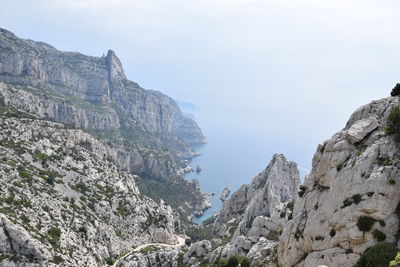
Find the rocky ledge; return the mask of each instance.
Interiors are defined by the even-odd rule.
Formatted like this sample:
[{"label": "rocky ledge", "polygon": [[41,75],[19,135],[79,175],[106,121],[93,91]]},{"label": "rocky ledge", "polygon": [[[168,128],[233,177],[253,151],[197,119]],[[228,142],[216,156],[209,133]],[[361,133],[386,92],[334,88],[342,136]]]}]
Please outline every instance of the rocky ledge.
[{"label": "rocky ledge", "polygon": [[311,172],[305,180],[300,192],[301,197],[296,202],[294,207],[293,218],[285,227],[279,246],[279,260],[282,267],[323,265],[332,266],[351,266],[357,262],[366,249],[384,241],[399,246],[398,238],[399,234],[400,169],[399,148],[393,135],[389,135],[387,131],[388,119],[390,112],[399,105],[399,97],[393,97],[375,101],[361,107],[352,114],[344,129],[335,134],[332,138],[319,145],[313,159],[313,167]]}]

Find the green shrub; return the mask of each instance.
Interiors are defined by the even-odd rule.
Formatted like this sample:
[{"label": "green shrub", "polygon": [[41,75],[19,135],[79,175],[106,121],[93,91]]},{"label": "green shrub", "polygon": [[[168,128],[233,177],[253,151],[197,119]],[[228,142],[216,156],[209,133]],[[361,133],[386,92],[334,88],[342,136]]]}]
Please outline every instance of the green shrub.
[{"label": "green shrub", "polygon": [[41,170],[40,169],[39,174],[48,184],[53,185],[54,185],[55,180],[58,176],[60,178],[64,177],[59,173],[54,171],[45,170]]},{"label": "green shrub", "polygon": [[28,224],[30,221],[30,220],[25,214],[21,215],[20,220],[21,218],[21,220],[24,224]]},{"label": "green shrub", "polygon": [[343,167],[343,165],[341,164],[339,164],[336,166],[337,172],[341,172],[340,171]]},{"label": "green shrub", "polygon": [[62,257],[60,256],[54,256],[52,260],[50,261],[56,264],[59,264],[64,261]]},{"label": "green shrub", "polygon": [[391,94],[392,97],[400,95],[400,85],[398,82],[395,87],[392,89]]},{"label": "green shrub", "polygon": [[400,232],[397,232],[395,236],[396,241],[399,241],[400,239]]},{"label": "green shrub", "polygon": [[388,119],[388,124],[386,128],[385,129],[386,134],[390,135],[394,135],[396,141],[399,142],[400,142],[400,106],[396,106],[389,114]]},{"label": "green shrub", "polygon": [[384,241],[386,239],[386,235],[382,232],[379,230],[375,229],[372,233],[375,239],[379,242]]},{"label": "green shrub", "polygon": [[294,206],[294,202],[292,202],[294,201],[290,202],[287,204],[287,208],[291,211],[293,212]]},{"label": "green shrub", "polygon": [[358,261],[354,266],[355,267],[387,267],[389,264],[391,260],[395,258],[398,251],[397,247],[392,244],[388,243],[378,243],[378,244],[369,248],[365,250],[363,254]]},{"label": "green shrub", "polygon": [[243,259],[240,265],[242,267],[250,267],[250,262],[247,258],[243,258]]},{"label": "green shrub", "polygon": [[301,185],[299,189],[301,190],[298,192],[299,197],[302,197],[305,193],[305,192],[307,189],[307,187],[303,185]]},{"label": "green shrub", "polygon": [[336,230],[332,228],[329,234],[332,238],[333,237],[336,235]]},{"label": "green shrub", "polygon": [[110,258],[105,259],[106,264],[111,265],[113,265],[115,261],[114,259],[110,257]]},{"label": "green shrub", "polygon": [[21,178],[30,179],[32,178],[32,176],[24,167],[20,165],[17,170],[18,170],[19,175]]},{"label": "green shrub", "polygon": [[389,184],[393,185],[397,183],[396,182],[395,180],[391,178],[390,180],[389,178]]},{"label": "green shrub", "polygon": [[238,266],[239,263],[237,258],[235,256],[231,256],[233,257],[230,257],[227,263],[226,267],[234,267]]},{"label": "green shrub", "polygon": [[384,227],[385,227],[386,224],[384,220],[383,221],[382,219],[378,221],[381,226]]},{"label": "green shrub", "polygon": [[47,154],[41,152],[37,150],[33,153],[33,156],[34,160],[40,160],[44,162],[46,162],[47,161],[49,157],[48,158]]},{"label": "green shrub", "polygon": [[362,196],[359,194],[355,194],[357,195],[353,195],[352,198],[354,203],[357,204],[362,201]]},{"label": "green shrub", "polygon": [[50,239],[49,238],[50,245],[51,243],[54,247],[55,246],[57,245],[61,235],[61,230],[59,228],[55,227],[51,228],[47,232]]},{"label": "green shrub", "polygon": [[349,199],[345,199],[343,202],[343,206],[340,208],[344,208],[352,205],[354,203]]},{"label": "green shrub", "polygon": [[392,164],[389,157],[385,156],[380,156],[376,159],[378,160],[378,164],[382,166],[390,166]]},{"label": "green shrub", "polygon": [[90,188],[83,182],[80,182],[70,187],[74,190],[80,192],[84,194],[87,194],[85,193],[90,192]]},{"label": "green shrub", "polygon": [[358,218],[357,225],[360,231],[367,232],[371,230],[372,228],[372,227],[376,221],[376,220],[370,217],[366,216],[362,216]]},{"label": "green shrub", "polygon": [[144,254],[148,254],[147,253],[156,251],[160,250],[160,248],[155,246],[148,246],[140,250],[140,253]]},{"label": "green shrub", "polygon": [[397,253],[397,254],[394,260],[390,262],[390,266],[395,266],[400,265],[400,253]]},{"label": "green shrub", "polygon": [[221,258],[215,262],[217,263],[215,264],[219,264],[221,266],[226,266],[228,261],[225,259]]}]

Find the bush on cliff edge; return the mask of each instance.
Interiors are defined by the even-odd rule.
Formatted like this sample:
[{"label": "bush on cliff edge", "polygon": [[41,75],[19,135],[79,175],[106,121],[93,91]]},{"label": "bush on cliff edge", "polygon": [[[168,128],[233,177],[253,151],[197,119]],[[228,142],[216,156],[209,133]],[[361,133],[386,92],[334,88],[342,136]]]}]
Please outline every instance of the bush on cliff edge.
[{"label": "bush on cliff edge", "polygon": [[385,127],[385,132],[390,135],[395,135],[395,140],[400,143],[400,106],[396,106],[389,114],[388,119],[388,124],[386,128]]},{"label": "bush on cliff edge", "polygon": [[385,267],[389,266],[391,260],[394,259],[398,251],[397,247],[394,245],[390,243],[379,243],[374,246],[370,247],[367,249],[365,251],[358,261],[353,267]]}]

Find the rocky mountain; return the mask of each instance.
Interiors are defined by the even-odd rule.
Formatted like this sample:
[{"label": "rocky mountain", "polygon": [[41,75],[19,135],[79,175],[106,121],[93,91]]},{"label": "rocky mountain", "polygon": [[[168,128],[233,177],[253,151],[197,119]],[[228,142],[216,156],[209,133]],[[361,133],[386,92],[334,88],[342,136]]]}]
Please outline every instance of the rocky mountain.
[{"label": "rocky mountain", "polygon": [[296,198],[300,183],[300,178],[296,163],[288,161],[283,155],[275,154],[272,159],[267,168],[253,179],[251,184],[240,187],[224,204],[222,209],[216,218],[213,227],[213,232],[222,238],[230,240],[228,244],[218,248],[213,251],[210,256],[210,262],[214,262],[217,258],[229,258],[236,255],[245,256],[250,259],[253,263],[261,265],[274,259],[273,252],[276,248],[280,232],[291,215],[291,208]]},{"label": "rocky mountain", "polygon": [[104,266],[137,245],[149,242],[159,242],[173,244],[177,241],[174,228],[179,225],[179,220],[170,207],[162,201],[158,204],[141,194],[135,184],[135,177],[118,169],[115,163],[118,154],[114,150],[83,131],[66,127],[62,124],[36,119],[29,115],[2,107],[0,119],[0,207],[0,266]]},{"label": "rocky mountain", "polygon": [[233,194],[231,198],[225,202],[221,211],[217,217],[208,220],[197,230],[204,236],[203,240],[193,243],[189,247],[173,248],[166,248],[154,247],[147,250],[135,253],[120,262],[120,266],[237,266],[235,265],[227,265],[229,260],[236,259],[244,266],[275,266],[277,258],[278,239],[283,227],[291,216],[293,205],[293,201],[297,198],[300,182],[297,166],[294,162],[290,162],[282,155],[276,154],[266,169],[254,178],[251,184],[243,186]]},{"label": "rocky mountain", "polygon": [[[293,216],[293,220],[289,221],[280,239],[279,252],[279,261],[282,267],[301,266],[352,266],[357,263],[357,266],[386,266],[382,261],[389,261],[387,254],[390,250],[396,251],[399,245],[399,234],[400,168],[398,136],[391,134],[389,118],[395,122],[399,122],[396,110],[400,102],[397,96],[374,101],[360,108],[354,112],[347,123],[345,128],[337,133],[330,139],[319,145],[313,160],[312,171],[305,180],[300,192],[300,198],[295,202]],[[369,257],[360,257],[365,253],[371,253]],[[366,264],[366,260],[376,262]]]},{"label": "rocky mountain", "polygon": [[157,178],[168,179],[174,177],[179,169],[184,166],[182,159],[193,157],[196,153],[189,144],[205,142],[205,138],[200,129],[194,121],[184,116],[175,102],[167,96],[153,90],[146,90],[126,78],[120,61],[113,51],[109,50],[106,56],[98,57],[85,56],[79,53],[62,52],[47,44],[19,38],[7,30],[0,29],[0,98],[3,105],[24,110],[39,117],[52,120],[83,129],[120,148],[120,168],[129,172],[134,172]]},{"label": "rocky mountain", "polygon": [[[146,90],[126,79],[121,63],[112,50],[102,57],[90,57],[78,53],[62,52],[44,43],[20,39],[10,32],[0,28],[0,183],[0,266],[106,266],[118,262],[140,245],[146,252],[147,244],[161,244],[171,249],[179,250],[185,244],[175,233],[185,228],[180,219],[186,220],[192,210],[204,204],[205,200],[197,183],[186,181],[179,177],[186,165],[184,159],[193,157],[196,153],[190,146],[194,143],[205,142],[205,137],[195,122],[184,116],[172,99],[154,90]],[[140,192],[139,187],[143,189],[150,198]],[[167,202],[175,207],[174,211]]]},{"label": "rocky mountain", "polygon": [[[147,258],[146,263],[151,263],[150,259],[161,258],[163,263],[167,261],[186,266],[226,266],[229,259],[238,257],[243,266],[274,266],[277,259],[277,253],[278,239],[284,225],[291,216],[293,203],[296,198],[300,183],[299,174],[296,163],[288,161],[283,155],[276,154],[266,169],[254,178],[251,184],[243,186],[233,194],[231,198],[225,202],[221,211],[217,216],[206,221],[198,231],[203,233],[204,239],[192,244],[189,248],[179,251],[164,250],[154,251]],[[244,261],[251,265],[245,265]],[[130,266],[140,266],[138,265],[126,265]],[[149,264],[143,266],[153,266]]]},{"label": "rocky mountain", "polygon": [[392,97],[371,102],[355,111],[344,128],[328,140],[319,145],[313,159],[312,170],[301,186],[296,164],[287,160],[283,155],[275,154],[267,167],[248,184],[241,187],[226,200],[219,214],[205,221],[203,226],[188,225],[192,211],[204,208],[205,200],[196,181],[188,182],[178,176],[186,166],[184,159],[193,157],[196,153],[189,145],[206,141],[195,121],[184,116],[172,99],[156,91],[144,89],[126,78],[120,61],[112,50],[102,57],[90,57],[78,53],[62,52],[45,43],[21,39],[6,30],[0,30],[0,266],[28,267],[33,266],[236,266],[272,266],[299,267],[318,266],[343,267],[386,266],[400,248],[400,153],[400,111],[399,84],[392,92]]}]

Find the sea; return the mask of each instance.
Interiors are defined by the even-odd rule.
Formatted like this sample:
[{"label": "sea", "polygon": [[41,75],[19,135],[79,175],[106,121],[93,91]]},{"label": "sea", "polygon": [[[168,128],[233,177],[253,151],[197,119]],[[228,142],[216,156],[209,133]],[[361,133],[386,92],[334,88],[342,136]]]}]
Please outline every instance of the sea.
[{"label": "sea", "polygon": [[[226,123],[219,124],[209,120],[210,116],[204,114],[205,111],[197,111],[189,116],[195,117],[201,128],[208,140],[207,144],[197,145],[193,148],[202,155],[196,157],[188,162],[195,169],[197,165],[202,168],[201,172],[192,172],[184,174],[183,177],[188,180],[196,179],[199,182],[202,192],[209,194],[209,198],[212,204],[211,208],[206,210],[203,216],[193,218],[193,222],[200,224],[204,221],[220,211],[223,203],[220,199],[221,194],[225,187],[229,187],[231,191],[231,196],[242,184],[249,184],[256,175],[265,169],[271,160],[274,153],[280,153],[281,149],[275,140],[271,140],[266,133],[251,131],[247,131],[238,125]],[[309,168],[303,168],[311,164],[311,158],[302,162],[299,172],[302,180],[307,173]],[[283,150],[291,152],[290,147]],[[296,160],[289,157],[288,160]],[[210,195],[214,193],[214,197]]]}]

